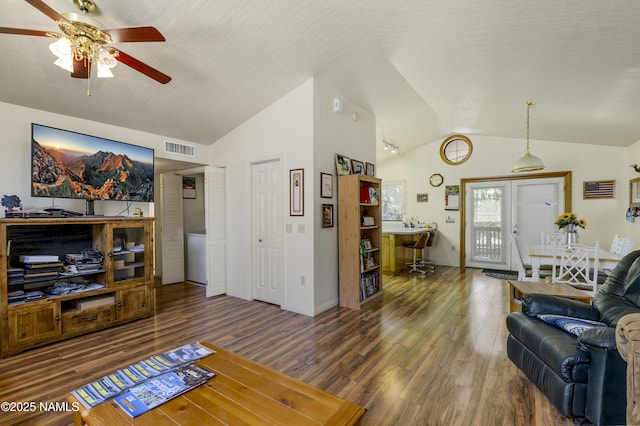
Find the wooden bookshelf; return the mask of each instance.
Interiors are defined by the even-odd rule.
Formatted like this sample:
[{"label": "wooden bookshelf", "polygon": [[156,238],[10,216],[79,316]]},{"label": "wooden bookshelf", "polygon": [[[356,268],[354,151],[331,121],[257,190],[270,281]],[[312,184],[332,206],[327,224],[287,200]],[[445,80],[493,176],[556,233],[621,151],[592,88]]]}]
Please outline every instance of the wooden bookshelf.
[{"label": "wooden bookshelf", "polygon": [[360,309],[361,304],[382,293],[381,256],[381,206],[379,201],[381,196],[381,180],[376,178],[363,175],[347,175],[338,177],[338,217],[339,251],[340,306],[356,309]]}]

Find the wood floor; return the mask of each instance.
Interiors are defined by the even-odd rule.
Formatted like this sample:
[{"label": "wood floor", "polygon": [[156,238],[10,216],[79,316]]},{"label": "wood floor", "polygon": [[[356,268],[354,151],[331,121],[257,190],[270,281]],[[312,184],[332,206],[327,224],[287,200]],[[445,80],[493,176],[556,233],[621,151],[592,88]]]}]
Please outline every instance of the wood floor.
[{"label": "wood floor", "polygon": [[[156,295],[156,316],[29,351],[0,361],[0,401],[62,402],[70,391],[132,362],[195,340],[211,342],[367,408],[362,425],[573,425],[573,421],[561,417],[544,397],[508,360],[505,347],[506,337],[505,317],[508,311],[507,284],[503,280],[487,277],[476,269],[461,275],[456,267],[439,267],[435,274],[424,279],[384,276],[384,294],[372,300],[360,311],[335,307],[313,318],[281,310],[276,306],[224,296],[206,300],[204,288],[191,284],[176,284],[158,288]],[[72,414],[37,411],[32,413],[0,413],[0,424],[71,424]]]}]

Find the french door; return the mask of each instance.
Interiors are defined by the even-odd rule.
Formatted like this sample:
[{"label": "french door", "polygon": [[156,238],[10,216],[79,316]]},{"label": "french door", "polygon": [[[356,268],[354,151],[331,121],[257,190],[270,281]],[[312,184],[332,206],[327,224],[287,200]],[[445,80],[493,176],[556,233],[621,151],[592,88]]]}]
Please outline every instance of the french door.
[{"label": "french door", "polygon": [[465,188],[465,266],[506,270],[517,270],[511,255],[511,233],[515,236],[524,254],[528,244],[540,243],[541,232],[553,232],[555,218],[564,211],[565,203],[564,185],[566,181],[561,177],[550,178],[511,180],[481,181],[468,183]]}]

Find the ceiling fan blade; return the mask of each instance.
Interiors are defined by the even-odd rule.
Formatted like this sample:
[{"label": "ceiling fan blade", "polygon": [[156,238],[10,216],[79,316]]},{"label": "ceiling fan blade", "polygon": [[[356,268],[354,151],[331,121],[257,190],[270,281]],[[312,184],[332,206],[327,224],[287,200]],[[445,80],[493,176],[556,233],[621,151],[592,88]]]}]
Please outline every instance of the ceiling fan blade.
[{"label": "ceiling fan blade", "polygon": [[171,81],[171,77],[140,61],[118,49],[112,47],[108,48],[109,53],[113,55],[117,54],[115,57],[118,61],[138,71],[159,82],[159,83],[166,84]]},{"label": "ceiling fan blade", "polygon": [[79,60],[74,58],[73,65],[73,71],[70,77],[87,79],[89,76],[88,61],[83,59]]},{"label": "ceiling fan blade", "polygon": [[39,10],[46,15],[55,21],[67,21],[67,19],[63,16],[47,5],[41,0],[24,0],[28,3]]},{"label": "ceiling fan blade", "polygon": [[124,42],[164,42],[165,40],[164,36],[154,27],[148,26],[144,27],[138,27],[102,30],[112,36],[115,43]]},{"label": "ceiling fan blade", "polygon": [[50,33],[46,31],[36,30],[23,29],[15,28],[0,27],[0,33],[35,36],[40,36],[47,37]]}]

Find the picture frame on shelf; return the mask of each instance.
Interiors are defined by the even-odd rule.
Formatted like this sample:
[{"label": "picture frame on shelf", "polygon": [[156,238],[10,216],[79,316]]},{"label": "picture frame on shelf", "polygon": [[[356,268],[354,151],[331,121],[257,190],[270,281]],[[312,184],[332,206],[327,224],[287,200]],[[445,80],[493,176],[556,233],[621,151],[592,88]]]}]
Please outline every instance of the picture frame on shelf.
[{"label": "picture frame on shelf", "polygon": [[370,188],[369,186],[369,203],[372,205],[378,205],[379,203],[379,196],[378,189],[375,187],[371,186]]},{"label": "picture frame on shelf", "polygon": [[363,216],[362,219],[362,223],[364,227],[370,227],[375,226],[375,221],[374,217],[370,216]]},{"label": "picture frame on shelf", "polygon": [[345,175],[351,175],[351,158],[347,157],[340,154],[335,154],[336,169],[338,176]]},{"label": "picture frame on shelf", "polygon": [[352,174],[356,174],[363,175],[365,174],[365,167],[363,162],[358,160],[353,159],[351,160],[352,164]]},{"label": "picture frame on shelf", "polygon": [[302,168],[290,170],[290,216],[304,216],[304,169]]},{"label": "picture frame on shelf", "polygon": [[322,227],[325,228],[332,227],[334,226],[333,217],[333,204],[322,204]]},{"label": "picture frame on shelf", "polygon": [[368,269],[372,269],[376,267],[377,265],[374,258],[373,253],[369,252],[367,255],[366,268]]},{"label": "picture frame on shelf", "polygon": [[321,180],[320,182],[321,186],[321,190],[320,194],[321,198],[333,198],[333,176],[330,174],[321,172]]},{"label": "picture frame on shelf", "polygon": [[367,162],[365,164],[366,173],[365,173],[366,175],[371,177],[375,177],[375,165],[371,163]]}]

